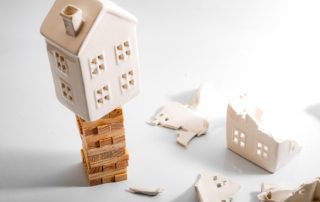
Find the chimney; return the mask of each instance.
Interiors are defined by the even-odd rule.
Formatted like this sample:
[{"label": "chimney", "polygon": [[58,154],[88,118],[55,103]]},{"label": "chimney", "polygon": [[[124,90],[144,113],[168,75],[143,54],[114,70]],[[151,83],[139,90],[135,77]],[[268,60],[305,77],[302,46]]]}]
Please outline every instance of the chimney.
[{"label": "chimney", "polygon": [[75,37],[80,30],[83,23],[82,18],[82,10],[72,5],[68,5],[61,10],[60,14],[64,22],[65,27],[66,31],[67,34]]}]

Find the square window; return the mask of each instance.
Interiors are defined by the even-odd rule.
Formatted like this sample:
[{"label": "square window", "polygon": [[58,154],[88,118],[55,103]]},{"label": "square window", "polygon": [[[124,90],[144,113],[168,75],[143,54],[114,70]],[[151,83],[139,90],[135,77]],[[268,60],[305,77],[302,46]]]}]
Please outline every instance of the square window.
[{"label": "square window", "polygon": [[241,132],[240,138],[244,139],[245,137],[246,136],[242,133]]},{"label": "square window", "polygon": [[239,133],[236,129],[234,132],[235,137],[236,136],[238,136],[238,132]]},{"label": "square window", "polygon": [[218,178],[217,177],[217,176],[214,176],[213,180],[214,179],[215,182]]},{"label": "square window", "polygon": [[258,148],[262,148],[262,147],[261,143],[258,143]]},{"label": "square window", "polygon": [[243,142],[241,142],[240,145],[243,149],[245,147],[245,143]]},{"label": "square window", "polygon": [[257,150],[257,155],[260,156],[261,156],[261,150]]},{"label": "square window", "polygon": [[218,188],[221,188],[222,186],[219,182],[217,185]]},{"label": "square window", "polygon": [[268,157],[267,153],[263,153],[263,157],[266,158]]},{"label": "square window", "polygon": [[234,143],[238,144],[238,138],[234,138]]},{"label": "square window", "polygon": [[266,146],[264,146],[264,149],[267,153],[268,151],[268,147]]}]

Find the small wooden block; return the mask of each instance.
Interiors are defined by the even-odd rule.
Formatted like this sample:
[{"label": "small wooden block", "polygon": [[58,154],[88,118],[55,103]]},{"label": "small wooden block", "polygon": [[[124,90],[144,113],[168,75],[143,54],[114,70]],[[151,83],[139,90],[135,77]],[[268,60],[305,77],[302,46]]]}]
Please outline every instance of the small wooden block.
[{"label": "small wooden block", "polygon": [[85,163],[85,156],[82,148],[81,150],[82,162]]},{"label": "small wooden block", "polygon": [[111,137],[109,138],[103,139],[99,141],[100,143],[100,147],[104,146],[105,145],[111,145],[112,143],[112,138]]},{"label": "small wooden block", "polygon": [[108,124],[101,126],[97,126],[97,133],[99,134],[111,131],[111,125],[109,124]]},{"label": "small wooden block", "polygon": [[113,151],[108,151],[110,152],[106,152],[98,155],[100,156],[99,159],[100,160],[111,158],[113,157]]},{"label": "small wooden block", "polygon": [[90,128],[84,129],[84,135],[87,136],[91,135],[98,134],[98,130],[97,127],[94,127]]},{"label": "small wooden block", "polygon": [[115,165],[117,169],[128,167],[128,161],[122,161],[115,164]]},{"label": "small wooden block", "polygon": [[97,172],[102,172],[102,166],[97,167],[91,168],[90,168],[88,172],[88,174],[99,173]]},{"label": "small wooden block", "polygon": [[115,182],[117,182],[127,180],[127,173],[121,173],[123,174],[119,174],[115,175]]},{"label": "small wooden block", "polygon": [[113,165],[109,166],[111,165],[107,166],[103,166],[103,171],[106,171],[111,170],[116,168],[116,164]]},{"label": "small wooden block", "polygon": [[107,177],[103,177],[102,180],[103,184],[113,182],[115,182],[115,176],[105,176]]},{"label": "small wooden block", "polygon": [[113,152],[113,156],[111,157],[116,157],[121,156],[125,154],[125,148],[120,148],[122,149],[118,149],[111,152]]},{"label": "small wooden block", "polygon": [[99,148],[100,146],[100,145],[99,141],[95,142],[94,142],[87,144],[87,149]]},{"label": "small wooden block", "polygon": [[112,118],[122,115],[122,107],[121,106],[117,108],[109,113],[109,117]]},{"label": "small wooden block", "polygon": [[98,179],[96,179],[90,180],[90,186],[93,186],[102,184],[102,179],[100,178]]},{"label": "small wooden block", "polygon": [[120,142],[125,141],[125,135],[116,135],[118,136],[113,136],[112,139],[112,143],[115,144],[119,143]]},{"label": "small wooden block", "polygon": [[88,161],[90,162],[99,161],[100,159],[99,160],[100,156],[101,155],[94,155],[92,156],[88,156]]},{"label": "small wooden block", "polygon": [[111,126],[111,130],[115,130],[119,129],[124,128],[124,123],[123,122],[119,122],[117,123],[112,123]]},{"label": "small wooden block", "polygon": [[77,124],[79,131],[80,134],[83,134],[83,131],[80,119],[80,116],[79,118],[76,114],[75,117],[76,115]]}]

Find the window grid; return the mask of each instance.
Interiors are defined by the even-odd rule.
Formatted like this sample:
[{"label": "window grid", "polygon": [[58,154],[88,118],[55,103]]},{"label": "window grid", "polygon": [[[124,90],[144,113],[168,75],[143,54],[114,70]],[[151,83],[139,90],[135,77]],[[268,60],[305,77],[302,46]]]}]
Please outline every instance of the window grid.
[{"label": "window grid", "polygon": [[106,104],[110,102],[110,94],[109,87],[110,86],[106,85],[101,88],[96,90],[95,92],[97,107],[102,107],[103,104]]},{"label": "window grid", "polygon": [[131,45],[131,43],[129,39],[125,41],[120,44],[119,44],[115,46],[115,51],[118,65],[119,64],[120,64],[126,61],[131,58],[132,54]]},{"label": "window grid", "polygon": [[266,145],[258,141],[257,144],[256,155],[258,155],[260,157],[264,159],[268,159],[268,157],[269,147]]},{"label": "window grid", "polygon": [[71,86],[64,81],[63,82],[60,78],[60,84],[62,95],[65,99],[72,103],[74,103],[74,100],[72,94]]},{"label": "window grid", "polygon": [[106,68],[106,65],[104,61],[104,55],[102,52],[101,54],[95,57],[90,59],[89,61],[90,65],[91,77],[93,78],[104,72]]},{"label": "window grid", "polygon": [[134,77],[134,71],[132,70],[129,71],[124,73],[120,75],[120,80],[122,93],[124,93],[130,90],[135,86]]},{"label": "window grid", "polygon": [[234,129],[233,132],[233,142],[242,148],[245,148],[246,144],[246,135],[245,133],[240,131],[236,129]]},{"label": "window grid", "polygon": [[54,52],[54,56],[57,69],[62,73],[67,76],[68,74],[67,63],[65,57],[58,53],[59,52]]}]

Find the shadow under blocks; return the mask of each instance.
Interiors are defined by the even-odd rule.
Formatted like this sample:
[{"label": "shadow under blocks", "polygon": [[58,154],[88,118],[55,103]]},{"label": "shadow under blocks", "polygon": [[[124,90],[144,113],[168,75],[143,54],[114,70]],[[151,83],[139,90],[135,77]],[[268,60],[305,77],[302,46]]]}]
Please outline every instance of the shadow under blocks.
[{"label": "shadow under blocks", "polygon": [[84,170],[78,153],[48,152],[12,152],[8,155],[9,152],[3,152],[0,156],[0,168],[1,172],[0,179],[0,190],[9,189],[27,189],[34,188],[57,187],[81,187],[88,186],[88,184]]}]

